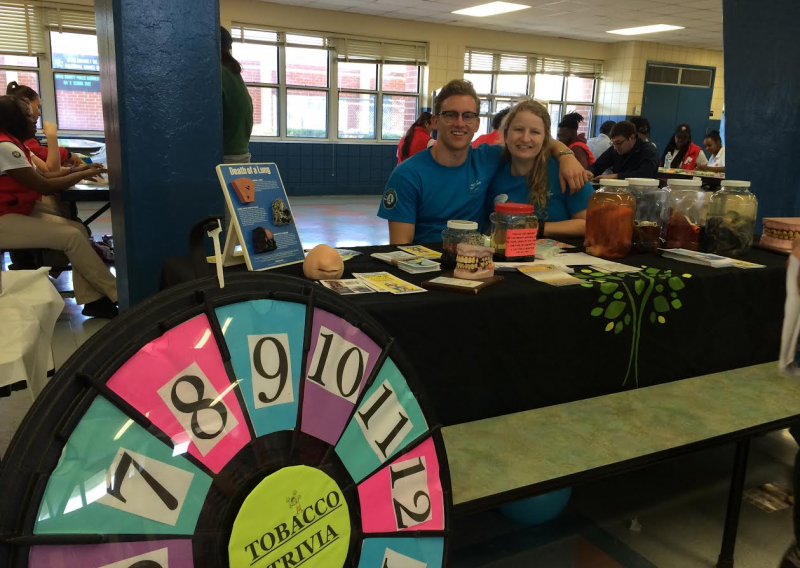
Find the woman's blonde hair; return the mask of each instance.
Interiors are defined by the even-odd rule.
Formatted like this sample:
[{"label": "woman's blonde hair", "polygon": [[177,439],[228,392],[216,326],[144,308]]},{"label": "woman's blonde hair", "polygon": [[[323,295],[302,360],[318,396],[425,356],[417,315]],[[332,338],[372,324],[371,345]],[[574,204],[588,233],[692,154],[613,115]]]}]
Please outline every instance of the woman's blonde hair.
[{"label": "woman's blonde hair", "polygon": [[[503,121],[501,128],[504,140],[508,140],[508,131],[516,116],[521,112],[529,112],[542,119],[544,126],[544,139],[540,153],[527,177],[527,184],[529,189],[528,200],[535,207],[535,211],[539,214],[543,214],[549,197],[548,184],[548,162],[550,158],[549,146],[552,138],[551,133],[551,118],[545,105],[533,99],[526,99],[514,105]],[[503,149],[503,159],[507,161],[512,159],[506,143]]]}]

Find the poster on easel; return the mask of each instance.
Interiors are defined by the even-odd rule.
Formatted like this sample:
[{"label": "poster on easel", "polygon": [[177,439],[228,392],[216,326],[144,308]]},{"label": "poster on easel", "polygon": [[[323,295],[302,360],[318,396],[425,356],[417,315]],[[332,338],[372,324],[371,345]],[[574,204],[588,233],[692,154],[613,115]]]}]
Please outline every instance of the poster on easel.
[{"label": "poster on easel", "polygon": [[[305,257],[303,248],[282,180],[275,163],[220,164],[216,168],[231,218],[223,253],[223,266],[241,263],[243,257],[249,271],[259,271],[302,262]],[[242,256],[237,252],[240,247]]]}]

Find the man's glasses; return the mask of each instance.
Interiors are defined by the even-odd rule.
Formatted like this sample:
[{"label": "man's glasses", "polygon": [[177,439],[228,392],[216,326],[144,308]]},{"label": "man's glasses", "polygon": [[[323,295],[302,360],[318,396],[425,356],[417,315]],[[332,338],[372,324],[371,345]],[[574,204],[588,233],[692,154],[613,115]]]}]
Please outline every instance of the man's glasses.
[{"label": "man's glasses", "polygon": [[624,143],[628,141],[628,139],[624,139],[619,141],[616,140],[612,140],[612,144],[613,146],[618,148],[622,146]]},{"label": "man's glasses", "polygon": [[440,116],[447,122],[451,123],[457,121],[460,115],[465,122],[474,122],[479,118],[477,113],[473,112],[464,112],[460,113],[456,111],[444,111],[437,113]]}]

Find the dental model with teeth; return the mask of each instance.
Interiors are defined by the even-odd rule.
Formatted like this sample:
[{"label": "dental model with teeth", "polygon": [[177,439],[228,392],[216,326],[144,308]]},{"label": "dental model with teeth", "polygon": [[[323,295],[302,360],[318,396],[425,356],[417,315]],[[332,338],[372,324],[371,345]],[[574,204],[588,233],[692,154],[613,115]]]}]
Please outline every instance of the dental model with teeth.
[{"label": "dental model with teeth", "polygon": [[[432,124],[437,133],[437,145],[420,152],[396,167],[387,183],[377,215],[389,221],[390,244],[425,243],[439,242],[449,219],[475,220],[481,228],[486,219],[486,196],[491,181],[501,164],[502,147],[498,145],[483,145],[477,148],[470,147],[472,140],[480,124],[479,109],[480,101],[470,81],[458,79],[445,85],[435,99]],[[574,190],[579,190],[586,182],[586,173],[567,147],[554,140],[548,147],[550,154],[559,159],[560,178]]]},{"label": "dental model with teeth", "polygon": [[456,267],[453,274],[455,278],[474,280],[488,278],[494,276],[494,268],[493,259],[494,249],[490,247],[464,244],[461,243],[457,245]]},{"label": "dental model with teeth", "polygon": [[577,193],[569,195],[559,191],[559,163],[545,150],[551,142],[551,124],[549,112],[541,103],[530,99],[518,103],[507,116],[501,127],[505,142],[502,158],[504,162],[491,184],[486,207],[493,211],[496,203],[531,203],[534,207],[534,213],[540,220],[545,219],[544,236],[559,238],[579,237],[584,235],[587,204],[594,188],[587,181]]}]

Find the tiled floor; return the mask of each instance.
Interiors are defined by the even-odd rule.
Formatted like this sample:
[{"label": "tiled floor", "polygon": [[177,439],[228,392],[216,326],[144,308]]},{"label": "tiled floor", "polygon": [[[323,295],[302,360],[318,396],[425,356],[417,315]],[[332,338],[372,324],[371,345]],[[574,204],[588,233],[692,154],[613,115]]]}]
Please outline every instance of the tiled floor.
[{"label": "tiled floor", "polygon": [[[531,527],[513,523],[494,510],[455,520],[449,566],[457,568],[708,568],[716,565],[725,512],[733,446],[724,446],[642,470],[574,487],[572,501],[560,519],[543,525]],[[320,242],[342,247],[388,243],[386,222],[375,217],[378,197],[294,198],[292,204],[304,245],[309,248]],[[743,508],[736,553],[736,568],[774,568],[792,537],[791,508],[769,514],[745,502]],[[789,487],[796,445],[786,433],[779,432],[753,441],[747,487],[773,482]],[[56,366],[61,366],[72,353],[107,322],[83,318],[73,300],[67,298],[67,306],[56,326],[53,349]],[[0,400],[0,456],[4,453],[13,434],[30,406],[30,394],[25,390]],[[107,214],[93,225],[95,234],[110,234],[110,218]],[[62,290],[71,288],[68,272],[57,283]],[[639,531],[629,530],[634,518],[642,525]],[[91,211],[94,207],[87,203],[84,209]]]}]

